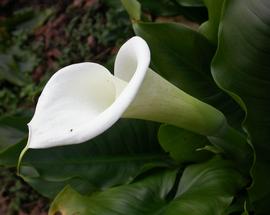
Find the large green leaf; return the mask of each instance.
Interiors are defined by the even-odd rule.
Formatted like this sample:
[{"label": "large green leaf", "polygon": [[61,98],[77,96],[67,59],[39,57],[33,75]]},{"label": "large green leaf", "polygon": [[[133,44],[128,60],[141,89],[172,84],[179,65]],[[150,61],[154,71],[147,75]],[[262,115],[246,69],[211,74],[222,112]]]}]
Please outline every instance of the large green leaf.
[{"label": "large green leaf", "polygon": [[180,184],[177,192],[176,197],[171,209],[172,213],[167,214],[200,215],[222,215],[227,214],[226,211],[231,203],[235,195],[239,190],[245,186],[247,182],[239,173],[230,162],[218,158],[214,158],[206,163],[192,165],[186,168],[181,178]]},{"label": "large green leaf", "polygon": [[23,139],[26,135],[21,131],[15,128],[4,125],[0,123],[0,152],[1,152],[7,148],[17,143]]},{"label": "large green leaf", "polygon": [[254,171],[254,185],[250,192],[257,214],[268,214],[270,210],[269,204],[270,200],[270,190],[269,177],[270,161],[269,157],[270,151],[270,107],[270,94],[268,93],[270,90],[270,42],[269,38],[270,32],[270,2],[267,0],[227,0],[224,6],[224,13],[221,22],[219,36],[218,49],[212,65],[212,72],[216,82],[241,104],[246,111],[246,118],[245,125],[256,152],[257,159]]},{"label": "large green leaf", "polygon": [[209,20],[203,23],[200,27],[200,32],[204,34],[213,44],[217,44],[218,32],[219,24],[223,6],[224,0],[204,0],[205,5],[207,6],[208,12],[208,18]]},{"label": "large green leaf", "polygon": [[228,118],[231,124],[236,124],[243,115],[240,109],[231,98],[221,91],[216,85],[211,75],[210,68],[210,64],[215,50],[207,39],[197,32],[182,25],[174,23],[150,23],[138,22],[133,25],[136,34],[140,36],[146,40],[151,50],[151,67],[163,77],[187,93],[214,106],[223,111]]},{"label": "large green leaf", "polygon": [[170,156],[179,163],[183,163],[198,162],[203,161],[210,157],[213,154],[205,150],[200,150],[204,147],[211,144],[205,136],[198,135],[192,132],[187,131],[183,129],[170,125],[162,125],[159,130],[158,137],[159,137],[159,141],[164,150],[170,153]]},{"label": "large green leaf", "polygon": [[21,176],[36,189],[45,196],[52,197],[63,188],[65,184],[71,183],[78,190],[95,190],[102,189],[120,184],[130,183],[139,173],[145,171],[150,168],[158,166],[167,166],[169,160],[167,155],[160,147],[157,141],[157,131],[160,124],[136,120],[125,120],[123,119],[101,135],[85,143],[67,146],[44,149],[29,149],[23,159],[20,171]]},{"label": "large green leaf", "polygon": [[16,167],[18,162],[19,156],[21,152],[25,146],[27,142],[27,139],[25,138],[15,144],[10,145],[4,148],[0,153],[0,166],[9,167]]},{"label": "large green leaf", "polygon": [[211,79],[209,66],[214,53],[214,49],[203,36],[202,36],[195,31],[177,23],[148,23],[138,22],[133,25],[136,34],[145,39],[149,46],[151,51],[151,61],[153,69],[165,78],[186,92],[198,98],[207,98],[212,96],[219,92],[220,92],[215,85],[214,81]]},{"label": "large green leaf", "polygon": [[[240,129],[243,117],[243,113],[239,106],[227,95],[218,88],[211,75],[210,68],[210,64],[213,54],[213,48],[209,41],[197,32],[175,23],[147,23],[139,22],[134,24],[134,29],[137,34],[145,39],[150,47],[151,51],[151,60],[153,69],[165,78],[186,92],[193,96],[213,105],[224,112],[230,124]],[[252,157],[253,153],[251,148],[247,143],[245,138],[232,129],[227,132],[231,135],[218,133],[214,135],[217,137],[211,137],[211,143],[223,149],[225,156],[235,161],[238,168],[243,170],[247,174],[252,163]]]},{"label": "large green leaf", "polygon": [[32,116],[32,113],[24,112],[18,112],[13,115],[9,115],[0,117],[0,123],[3,127],[3,125],[14,128],[14,129],[19,130],[19,131],[24,133],[28,133],[28,129],[27,124],[30,120],[30,113]]},{"label": "large green leaf", "polygon": [[22,116],[6,116],[0,118],[0,165],[3,166],[10,166],[15,167],[21,150],[22,150],[25,145],[26,141],[25,139],[27,136],[27,127],[26,125],[28,121],[28,117]]},{"label": "large green leaf", "polygon": [[231,166],[228,162],[220,159],[215,159],[202,164],[198,164],[187,167],[183,174],[177,191],[174,185],[178,185],[178,177],[176,177],[175,171],[168,171],[161,174],[154,174],[130,184],[109,189],[103,192],[98,192],[88,196],[80,195],[69,187],[66,187],[56,198],[52,204],[49,214],[54,214],[58,212],[68,215],[77,213],[83,215],[117,215],[121,214],[136,215],[146,214],[157,215],[223,215],[230,204],[235,193],[245,185],[245,181]]},{"label": "large green leaf", "polygon": [[126,214],[131,215],[140,214],[162,214],[163,209],[166,205],[166,198],[168,194],[173,187],[176,175],[176,171],[168,171],[162,174],[158,173],[150,176],[140,181],[128,185],[124,185],[107,190],[107,191],[95,193],[90,196],[84,196],[80,195],[73,190],[67,187],[58,195],[52,204],[49,214],[54,214],[58,211],[67,215],[77,214],[86,215],[113,215]]},{"label": "large green leaf", "polygon": [[225,158],[231,160],[234,164],[237,169],[244,175],[249,178],[250,176],[250,170],[253,164],[254,157],[254,153],[252,147],[248,144],[246,136],[245,136],[236,130],[230,127],[222,129],[217,133],[212,136],[205,137],[183,129],[178,128],[174,126],[168,125],[164,125],[160,127],[159,134],[159,140],[161,145],[165,151],[169,152],[171,157],[178,162],[182,164],[189,162],[199,162],[211,157],[211,152],[215,154],[219,154]]}]

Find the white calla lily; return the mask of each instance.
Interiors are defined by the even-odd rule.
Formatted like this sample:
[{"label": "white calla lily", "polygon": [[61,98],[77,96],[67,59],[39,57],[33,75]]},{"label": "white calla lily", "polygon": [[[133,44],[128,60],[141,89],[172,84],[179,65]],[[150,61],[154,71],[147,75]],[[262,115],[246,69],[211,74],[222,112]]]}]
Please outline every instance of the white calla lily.
[{"label": "white calla lily", "polygon": [[185,93],[158,75],[149,68],[150,58],[150,51],[145,41],[139,37],[133,37],[124,44],[120,49],[116,58],[114,72],[114,76],[105,68],[99,64],[91,63],[83,63],[75,64],[65,67],[54,74],[45,87],[38,101],[35,113],[29,124],[29,138],[27,147],[32,148],[41,148],[80,143],[95,137],[106,130],[122,117],[143,119],[150,120],[172,124],[205,135],[210,135],[214,133],[222,127],[225,121],[223,114],[214,108],[200,101]]}]

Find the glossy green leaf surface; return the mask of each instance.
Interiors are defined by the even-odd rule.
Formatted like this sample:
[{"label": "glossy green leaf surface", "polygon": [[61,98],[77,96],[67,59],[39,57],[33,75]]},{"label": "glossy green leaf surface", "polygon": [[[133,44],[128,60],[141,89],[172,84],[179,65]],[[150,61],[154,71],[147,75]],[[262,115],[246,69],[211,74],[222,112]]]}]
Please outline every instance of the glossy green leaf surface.
[{"label": "glossy green leaf surface", "polygon": [[184,163],[197,162],[203,161],[212,156],[211,152],[204,150],[199,150],[206,146],[211,144],[205,136],[198,135],[196,134],[174,126],[168,125],[162,125],[159,130],[158,137],[159,137],[159,141],[164,150],[170,153],[170,156],[175,160],[180,163]]},{"label": "glossy green leaf surface", "polygon": [[207,21],[200,26],[200,32],[206,36],[213,44],[217,44],[218,32],[219,25],[223,7],[224,1],[225,0],[204,0],[204,2],[208,10],[208,21]]},{"label": "glossy green leaf surface", "polygon": [[175,180],[176,171],[168,171],[162,174],[154,174],[140,181],[128,185],[124,185],[107,190],[107,191],[95,193],[90,196],[82,196],[67,187],[58,195],[52,204],[49,214],[54,214],[58,211],[67,215],[69,215],[77,213],[83,215],[112,215],[127,214],[131,215],[140,214],[162,214],[163,209],[166,205],[166,197],[172,188]]},{"label": "glossy green leaf surface", "polygon": [[247,139],[247,136],[232,128],[228,127],[220,131],[216,136],[208,137],[209,141],[215,146],[222,149],[223,151],[223,156],[224,156],[228,159],[232,160],[234,163],[236,168],[243,174],[247,176],[250,175],[250,171],[252,167],[254,159],[254,152],[253,148],[250,144]]},{"label": "glossy green leaf surface", "polygon": [[24,156],[20,170],[21,176],[37,190],[45,196],[52,197],[63,188],[65,184],[71,183],[78,190],[97,190],[107,188],[113,186],[130,182],[140,173],[157,166],[168,166],[170,161],[166,153],[162,150],[157,141],[157,132],[159,124],[147,122],[139,120],[125,120],[123,119],[101,135],[87,142],[82,144],[44,149],[30,149]]},{"label": "glossy green leaf surface", "polygon": [[269,38],[270,32],[270,2],[267,0],[228,0],[224,6],[224,14],[221,21],[219,36],[218,49],[212,65],[212,73],[217,83],[231,94],[242,106],[246,111],[246,115],[245,127],[250,135],[250,139],[255,149],[256,155],[256,162],[254,170],[254,185],[250,192],[252,200],[255,204],[255,209],[258,214],[268,214],[270,197],[269,171],[266,170],[270,168],[270,158],[269,160],[270,148],[269,142],[270,136],[270,97],[268,92],[270,91],[270,42]]},{"label": "glossy green leaf surface", "polygon": [[16,167],[18,162],[19,156],[21,152],[25,146],[27,142],[27,138],[25,136],[25,139],[23,139],[15,144],[12,145],[7,147],[3,150],[0,153],[0,166],[9,167]]},{"label": "glossy green leaf surface", "polygon": [[163,215],[219,215],[223,215],[233,198],[233,194],[243,186],[245,182],[239,174],[225,161],[219,159],[215,159],[205,163],[193,165],[186,168],[181,179],[177,192],[175,192],[174,184],[178,185],[178,180],[174,171],[168,171],[161,174],[154,174],[130,184],[108,189],[103,192],[98,192],[88,196],[80,195],[69,187],[66,187],[56,198],[52,204],[49,214],[54,214],[58,212],[68,215],[77,213],[83,215],[117,215],[121,214],[138,215],[144,214]]},{"label": "glossy green leaf surface", "polygon": [[235,170],[233,166],[230,162],[218,158],[214,158],[207,162],[200,164],[195,164],[190,166],[186,168],[181,178],[180,184],[178,189],[174,203],[170,214],[177,215],[177,214],[190,215],[188,214],[197,215],[225,215],[228,207],[232,201],[235,194],[237,192],[246,185],[246,180]]},{"label": "glossy green leaf surface", "polygon": [[17,160],[19,156],[20,152],[23,148],[25,146],[27,134],[27,127],[26,123],[29,121],[28,117],[20,116],[6,116],[0,118],[0,165],[3,166],[10,166],[15,167],[17,163]]},{"label": "glossy green leaf surface", "polygon": [[196,97],[203,98],[209,97],[215,94],[218,90],[213,80],[211,80],[209,66],[214,53],[214,49],[203,36],[202,36],[195,31],[177,23],[148,23],[138,22],[133,25],[136,34],[144,38],[147,42],[151,51],[151,61],[153,70],[157,72],[172,83],[179,87],[186,92]]},{"label": "glossy green leaf surface", "polygon": [[187,93],[216,107],[222,111],[227,116],[230,123],[238,126],[239,120],[243,115],[238,105],[228,96],[217,87],[211,75],[210,69],[210,65],[214,52],[214,48],[207,39],[197,32],[182,25],[174,23],[149,23],[139,22],[133,24],[134,29],[136,34],[140,36],[146,40],[151,50],[151,68],[163,77]]},{"label": "glossy green leaf surface", "polygon": [[[137,34],[145,39],[150,47],[151,51],[152,68],[165,78],[186,92],[193,96],[211,104],[221,110],[226,116],[229,123],[230,124],[240,129],[243,117],[243,113],[238,105],[227,95],[218,88],[211,75],[210,68],[210,64],[213,54],[213,48],[209,41],[197,32],[175,23],[147,23],[139,22],[134,24],[134,29]],[[221,138],[211,138],[211,142],[225,151],[226,156],[235,161],[240,169],[244,166],[243,170],[248,173],[252,162],[252,157],[253,153],[251,148],[247,143],[245,138],[239,137],[234,131],[230,131],[232,137],[224,136]],[[239,151],[241,152],[241,156],[239,156]],[[215,134],[218,136],[222,134]]]},{"label": "glossy green leaf surface", "polygon": [[25,133],[19,130],[12,127],[7,126],[2,124],[0,124],[0,152],[9,147],[19,142],[25,137]]}]

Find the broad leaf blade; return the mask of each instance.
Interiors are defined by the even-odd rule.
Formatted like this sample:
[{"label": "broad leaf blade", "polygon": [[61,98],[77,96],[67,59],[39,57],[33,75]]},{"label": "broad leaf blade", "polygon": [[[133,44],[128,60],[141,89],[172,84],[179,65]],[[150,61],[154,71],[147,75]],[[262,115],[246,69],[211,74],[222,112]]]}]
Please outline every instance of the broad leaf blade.
[{"label": "broad leaf blade", "polygon": [[164,150],[170,153],[170,156],[179,163],[183,163],[198,162],[203,161],[211,157],[213,155],[209,151],[203,150],[199,150],[206,146],[211,144],[205,136],[198,135],[196,134],[174,126],[168,125],[162,125],[159,130],[158,137],[159,137],[159,141]]},{"label": "broad leaf blade", "polygon": [[204,2],[208,10],[208,16],[209,20],[203,23],[200,27],[200,32],[206,36],[213,44],[217,44],[218,32],[219,25],[223,7],[224,1],[225,0],[204,0]]},{"label": "broad leaf blade", "polygon": [[8,146],[3,150],[0,153],[0,166],[11,167],[16,167],[17,165],[18,160],[21,152],[24,148],[27,142],[27,139],[25,138],[15,144]]},{"label": "broad leaf blade", "polygon": [[19,130],[12,127],[7,126],[5,125],[1,125],[0,123],[0,152],[1,152],[7,148],[13,145],[14,145],[22,140],[26,135],[26,134]]},{"label": "broad leaf blade", "polygon": [[76,213],[83,215],[117,215],[121,214],[138,215],[144,214],[159,215],[215,215],[223,215],[230,204],[235,193],[245,185],[245,181],[232,167],[229,162],[219,159],[215,159],[205,163],[193,165],[186,168],[181,179],[178,192],[176,196],[172,198],[170,196],[175,187],[172,185],[179,184],[174,170],[161,173],[157,173],[130,184],[113,188],[87,196],[80,195],[69,187],[66,188],[57,196],[52,205],[49,214],[53,214],[59,212],[69,215]]},{"label": "broad leaf blade", "polygon": [[[153,167],[160,166],[165,166],[169,165],[168,161],[168,157],[165,152],[161,149],[157,141],[157,130],[160,124],[136,120],[121,120],[101,135],[85,143],[75,145],[45,149],[30,149],[26,154],[23,160],[21,168],[21,176],[32,185],[40,192],[49,197],[52,191],[48,192],[49,188],[38,182],[46,181],[49,185],[56,181],[59,185],[57,189],[58,193],[64,186],[66,181],[73,181],[76,177],[89,182],[85,184],[75,182],[74,186],[77,190],[77,186],[84,187],[87,191],[90,183],[96,189],[102,189],[120,184],[124,184],[131,181],[141,172]],[[26,166],[26,170],[35,169],[35,171],[24,172]],[[39,174],[30,174],[36,171]]]},{"label": "broad leaf blade", "polygon": [[162,214],[162,209],[166,204],[166,197],[173,186],[175,180],[176,172],[174,171],[168,171],[162,174],[156,174],[140,181],[129,185],[124,185],[114,188],[112,188],[104,192],[100,192],[92,195],[93,196],[81,196],[68,187],[63,190],[56,198],[52,204],[49,214],[53,214],[58,211],[67,215],[78,213],[82,215],[112,215],[127,214],[131,215],[140,214]]},{"label": "broad leaf blade", "polygon": [[[230,125],[241,130],[241,123],[244,115],[238,104],[231,98],[219,89],[214,81],[210,71],[210,65],[213,54],[213,48],[209,41],[197,32],[175,23],[148,23],[138,22],[133,25],[135,32],[146,40],[151,50],[151,54],[152,68],[162,76],[189,94],[220,109],[225,115]],[[251,147],[247,144],[246,139],[232,129],[229,129],[232,136],[230,138],[227,134],[221,138],[219,134],[214,134],[215,137],[210,140],[214,145],[224,149],[226,157],[235,161],[240,169],[247,173],[251,165],[253,153]],[[238,155],[240,150],[241,156]]]},{"label": "broad leaf blade", "polygon": [[250,138],[255,149],[257,159],[254,171],[254,186],[251,190],[251,198],[255,202],[256,213],[267,214],[269,210],[270,193],[269,174],[266,170],[270,168],[270,159],[269,161],[270,147],[269,142],[270,136],[269,132],[270,128],[270,97],[268,92],[270,91],[270,62],[269,60],[270,56],[269,52],[270,48],[269,38],[270,28],[270,4],[268,0],[228,0],[224,6],[224,14],[222,18],[222,24],[220,27],[218,49],[212,65],[212,72],[215,79],[218,84],[232,95],[246,111],[247,115],[246,117],[245,126],[250,135]]},{"label": "broad leaf blade", "polygon": [[213,48],[203,36],[192,30],[179,24],[173,23],[148,23],[138,22],[133,25],[136,34],[144,38],[147,42],[150,48],[151,52],[152,67],[157,72],[172,83],[179,87],[186,92],[198,98],[205,98],[214,95],[218,89],[217,88],[211,79],[209,67],[214,52]]},{"label": "broad leaf blade", "polygon": [[172,207],[169,211],[173,214],[177,214],[186,215],[190,214],[197,215],[223,215],[231,203],[233,199],[235,194],[245,186],[247,181],[236,171],[231,163],[227,161],[215,158],[205,163],[192,165],[186,168],[182,176],[177,194]]},{"label": "broad leaf blade", "polygon": [[15,167],[21,150],[22,150],[26,143],[27,132],[27,128],[26,124],[29,120],[28,117],[22,116],[6,116],[0,118],[0,165],[3,166]]},{"label": "broad leaf blade", "polygon": [[197,32],[179,24],[173,23],[149,23],[139,22],[133,24],[134,29],[136,34],[140,36],[146,40],[151,50],[151,67],[163,77],[187,93],[214,106],[223,111],[228,118],[229,122],[234,125],[241,127],[237,124],[239,118],[243,116],[241,111],[237,104],[217,87],[211,75],[210,69],[210,65],[214,52],[214,48],[207,39]]}]

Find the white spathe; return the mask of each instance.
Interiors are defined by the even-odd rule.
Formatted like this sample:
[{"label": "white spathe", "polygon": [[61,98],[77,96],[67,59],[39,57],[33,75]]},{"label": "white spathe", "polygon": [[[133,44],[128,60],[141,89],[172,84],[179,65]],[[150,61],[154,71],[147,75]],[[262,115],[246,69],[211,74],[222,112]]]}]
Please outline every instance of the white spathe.
[{"label": "white spathe", "polygon": [[205,135],[210,135],[214,133],[222,127],[225,121],[223,114],[214,108],[196,99],[182,91],[170,83],[148,68],[150,61],[150,52],[147,44],[141,37],[133,37],[126,42],[120,49],[117,55],[114,68],[115,77],[105,68],[98,64],[88,62],[70,65],[61,69],[52,76],[45,87],[38,101],[35,113],[29,124],[29,136],[27,148],[43,148],[80,143],[95,137],[109,128],[121,117],[134,118],[150,120],[172,124]]},{"label": "white spathe", "polygon": [[28,148],[42,148],[79,143],[86,141],[98,135],[106,130],[116,122],[122,115],[134,98],[139,89],[149,65],[150,61],[150,51],[145,41],[139,37],[133,37],[124,44],[120,49],[116,58],[115,67],[115,77],[104,67],[98,64],[88,62],[84,63],[75,64],[62,68],[53,75],[46,85],[38,101],[34,116],[28,125],[29,129],[29,133]]}]

